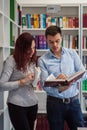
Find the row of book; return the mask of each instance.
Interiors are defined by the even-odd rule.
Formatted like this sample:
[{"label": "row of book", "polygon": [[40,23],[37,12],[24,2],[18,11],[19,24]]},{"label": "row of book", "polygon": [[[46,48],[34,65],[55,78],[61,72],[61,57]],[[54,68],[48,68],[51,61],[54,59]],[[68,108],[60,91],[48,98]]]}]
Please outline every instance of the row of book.
[{"label": "row of book", "polygon": [[62,46],[67,48],[78,49],[78,35],[74,36],[69,34],[70,35],[64,35],[63,37]]},{"label": "row of book", "polygon": [[[49,127],[49,125],[47,119],[46,114],[38,114],[37,119],[36,130],[50,130]],[[70,130],[68,127],[67,123],[65,121],[64,126],[64,130]]]},{"label": "row of book", "polygon": [[[57,25],[63,28],[77,28],[79,24],[79,20],[78,17],[68,17],[64,16],[56,17],[51,17],[46,14],[30,14],[22,15],[22,19],[22,22],[21,19],[21,14],[22,14],[21,11],[20,6],[18,6],[18,24],[21,25],[21,23],[23,27],[32,28],[45,28],[50,25]],[[84,13],[83,16],[83,27],[87,27],[87,13]]]},{"label": "row of book", "polygon": [[82,58],[82,62],[86,70],[87,68],[87,54],[85,55],[83,55]]},{"label": "row of book", "polygon": [[49,127],[49,125],[47,119],[46,114],[38,114],[37,119],[36,130],[50,130]]},{"label": "row of book", "polygon": [[83,36],[83,38],[82,49],[87,49],[87,36]]},{"label": "row of book", "polygon": [[83,80],[82,83],[82,90],[87,91],[87,80]]},{"label": "row of book", "polygon": [[[64,35],[63,37],[62,46],[68,48],[78,49],[78,34],[77,36],[69,35],[71,34],[67,35]],[[44,35],[34,35],[36,42],[36,48],[39,49],[48,49],[49,48],[47,42],[46,44],[46,39]],[[87,36],[83,36],[82,49],[87,49]],[[16,45],[15,44],[15,36],[13,36],[12,39],[12,46]]]},{"label": "row of book", "polygon": [[48,45],[46,41],[45,35],[34,35],[34,37],[36,41],[36,48],[39,49],[48,49]]},{"label": "row of book", "polygon": [[[65,35],[63,36],[62,45],[63,47],[66,47],[66,48],[73,48],[73,49],[78,49],[78,35],[77,36],[73,36],[73,35]],[[37,49],[49,49],[47,42],[46,41],[45,35],[34,35],[34,37],[36,41],[36,47]],[[84,43],[83,44],[84,44],[84,48],[86,48],[87,49],[87,37],[84,37]],[[12,37],[12,46],[14,46],[15,45],[15,36]],[[86,39],[86,40],[85,39]],[[86,41],[86,42],[85,42]]]},{"label": "row of book", "polygon": [[[63,46],[67,48],[79,49],[78,48],[78,34],[77,36],[69,35],[64,35],[63,38]],[[87,49],[87,36],[83,36],[82,49]]]},{"label": "row of book", "polygon": [[57,25],[62,28],[77,28],[79,24],[79,22],[78,17],[70,17],[62,16],[56,17],[52,17],[46,14],[25,14],[27,15],[22,15],[22,27],[25,28],[45,28],[51,25]]},{"label": "row of book", "polygon": [[[36,130],[50,130],[49,127],[48,120],[47,122],[46,114],[38,114],[36,128]],[[64,122],[64,130],[70,130],[66,122]],[[87,117],[85,115],[84,120],[85,127],[87,127]]]},{"label": "row of book", "polygon": [[[63,38],[62,42],[62,46],[68,48],[78,49],[78,34],[77,36],[69,35],[64,35]],[[39,49],[49,49],[48,45],[46,41],[46,39],[44,35],[34,35],[36,42],[36,48]]]}]

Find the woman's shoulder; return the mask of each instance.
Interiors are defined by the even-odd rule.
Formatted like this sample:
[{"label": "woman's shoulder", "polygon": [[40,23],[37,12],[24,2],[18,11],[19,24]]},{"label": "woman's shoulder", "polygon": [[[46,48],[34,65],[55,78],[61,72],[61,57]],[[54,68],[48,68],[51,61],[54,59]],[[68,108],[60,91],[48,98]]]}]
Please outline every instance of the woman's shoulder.
[{"label": "woman's shoulder", "polygon": [[14,61],[13,55],[9,55],[6,59],[6,61]]},{"label": "woman's shoulder", "polygon": [[6,63],[10,65],[14,65],[15,63],[15,61],[13,55],[9,55],[6,60]]}]

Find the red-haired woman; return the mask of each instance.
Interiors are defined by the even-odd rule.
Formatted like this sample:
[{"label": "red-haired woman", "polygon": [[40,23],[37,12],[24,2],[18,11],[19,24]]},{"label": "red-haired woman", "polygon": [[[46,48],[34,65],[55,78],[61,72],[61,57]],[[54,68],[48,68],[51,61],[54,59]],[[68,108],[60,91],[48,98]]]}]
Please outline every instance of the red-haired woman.
[{"label": "red-haired woman", "polygon": [[38,107],[38,100],[34,92],[34,87],[33,89],[32,83],[34,79],[34,71],[36,64],[37,61],[36,50],[35,40],[33,36],[30,34],[26,32],[24,33],[22,33],[17,39],[15,45],[14,53],[8,57],[4,63],[4,64],[0,79],[0,89],[1,91],[5,91],[8,90],[9,92],[8,98],[7,100],[8,108],[10,119],[12,123],[15,130],[33,130],[34,128],[34,122],[36,118]]}]

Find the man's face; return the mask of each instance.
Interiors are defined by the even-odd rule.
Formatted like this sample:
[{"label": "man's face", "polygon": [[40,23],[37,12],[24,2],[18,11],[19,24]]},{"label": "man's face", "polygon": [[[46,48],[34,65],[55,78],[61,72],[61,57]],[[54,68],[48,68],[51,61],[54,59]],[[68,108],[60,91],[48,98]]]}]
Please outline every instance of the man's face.
[{"label": "man's face", "polygon": [[50,48],[50,49],[54,54],[60,51],[62,42],[62,35],[61,37],[60,33],[58,33],[54,36],[48,35],[47,38],[47,42]]}]

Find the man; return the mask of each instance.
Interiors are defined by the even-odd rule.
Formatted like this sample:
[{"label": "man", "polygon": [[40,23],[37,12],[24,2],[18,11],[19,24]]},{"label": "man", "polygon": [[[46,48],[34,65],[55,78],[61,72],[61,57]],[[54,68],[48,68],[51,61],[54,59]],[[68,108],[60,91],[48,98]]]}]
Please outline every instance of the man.
[{"label": "man", "polygon": [[70,129],[71,130],[77,130],[77,127],[82,127],[84,126],[84,122],[80,106],[78,98],[78,95],[79,91],[77,86],[77,82],[73,82],[71,83],[67,86],[56,88],[58,87],[48,87],[44,86],[44,82],[50,74],[52,74],[56,77],[62,79],[66,79],[68,75],[69,76],[80,70],[85,70],[85,69],[78,55],[75,50],[62,47],[62,37],[61,30],[59,27],[55,26],[51,26],[47,28],[45,32],[46,39],[50,49],[47,53],[40,57],[38,61],[38,65],[40,66],[41,70],[41,81],[43,89],[47,92],[47,116],[50,128],[50,130],[64,130],[64,121],[66,120]]}]

